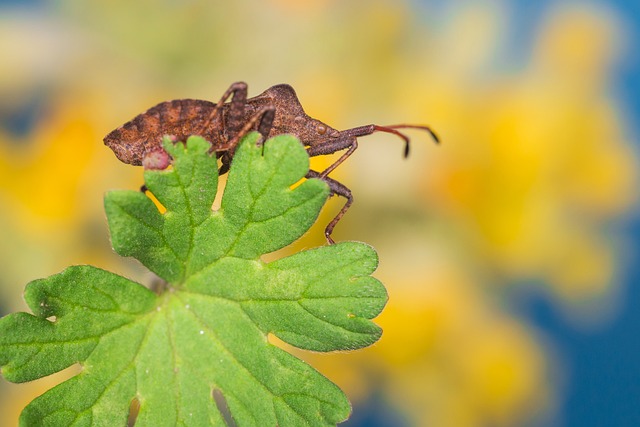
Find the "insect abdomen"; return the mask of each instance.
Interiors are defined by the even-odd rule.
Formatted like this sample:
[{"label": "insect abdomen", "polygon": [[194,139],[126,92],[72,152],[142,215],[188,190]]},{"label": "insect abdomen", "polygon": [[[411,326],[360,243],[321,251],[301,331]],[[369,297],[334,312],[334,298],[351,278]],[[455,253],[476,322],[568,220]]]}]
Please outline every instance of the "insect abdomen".
[{"label": "insect abdomen", "polygon": [[212,143],[214,147],[222,143],[221,124],[220,113],[212,119],[204,130],[203,127],[215,105],[209,101],[189,99],[184,99],[164,102],[153,107],[108,134],[104,139],[104,143],[113,150],[119,160],[132,165],[141,165],[146,153],[160,149],[163,136],[168,135],[174,136],[179,141],[184,141],[189,136],[194,134],[202,136]]}]

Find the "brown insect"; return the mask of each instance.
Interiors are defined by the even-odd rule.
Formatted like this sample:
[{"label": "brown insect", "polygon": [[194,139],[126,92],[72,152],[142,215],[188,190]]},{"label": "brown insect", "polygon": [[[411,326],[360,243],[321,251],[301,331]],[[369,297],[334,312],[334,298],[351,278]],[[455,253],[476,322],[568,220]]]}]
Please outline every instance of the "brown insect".
[{"label": "brown insect", "polygon": [[[185,99],[162,102],[109,133],[104,139],[105,144],[112,149],[118,158],[125,163],[159,169],[167,168],[170,159],[161,146],[163,135],[171,135],[178,141],[185,141],[189,135],[200,135],[212,144],[211,152],[216,152],[222,163],[220,175],[228,171],[236,147],[241,138],[252,130],[257,130],[265,139],[280,134],[294,134],[307,149],[309,156],[325,155],[346,150],[335,162],[322,172],[310,170],[306,178],[319,178],[328,184],[331,195],[338,195],[346,198],[346,203],[324,230],[328,243],[333,244],[332,230],[354,201],[351,191],[343,184],[327,176],[357,149],[357,138],[377,132],[387,132],[398,136],[405,141],[404,157],[409,155],[409,138],[396,129],[408,128],[425,130],[438,142],[436,134],[428,126],[403,124],[384,126],[371,124],[341,131],[334,129],[322,122],[308,116],[304,111],[292,87],[285,84],[273,86],[258,96],[247,99],[247,83],[238,82],[231,85],[217,104],[203,100]],[[232,96],[231,102],[225,102]]]}]

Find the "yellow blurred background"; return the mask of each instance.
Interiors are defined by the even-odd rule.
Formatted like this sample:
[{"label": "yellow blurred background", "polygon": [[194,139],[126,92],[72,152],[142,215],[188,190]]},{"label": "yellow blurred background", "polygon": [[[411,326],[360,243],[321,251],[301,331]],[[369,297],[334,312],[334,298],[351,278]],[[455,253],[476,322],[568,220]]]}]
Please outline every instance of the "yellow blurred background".
[{"label": "yellow blurred background", "polygon": [[[524,2],[490,1],[282,0],[221,2],[209,1],[28,1],[0,1],[0,314],[26,309],[20,295],[26,282],[56,273],[71,264],[92,264],[144,282],[148,276],[135,261],[118,258],[111,250],[101,199],[107,189],[140,187],[142,170],[120,163],[101,140],[109,131],[160,101],[181,98],[217,100],[233,81],[247,81],[251,97],[280,82],[293,85],[308,114],[340,129],[366,124],[425,123],[436,129],[443,143],[436,147],[424,133],[411,131],[411,156],[403,160],[401,141],[390,134],[361,138],[359,150],[332,175],[353,189],[355,204],[335,229],[335,240],[363,240],[377,248],[381,261],[377,276],[387,286],[391,300],[378,320],[385,332],[379,343],[359,352],[322,355],[295,351],[345,389],[355,408],[349,426],[452,426],[603,425],[576,421],[605,419],[601,413],[587,416],[574,407],[582,385],[578,351],[559,339],[576,333],[578,345],[584,345],[584,337],[605,335],[624,314],[633,244],[624,228],[636,212],[638,160],[632,117],[617,89],[619,67],[633,52],[628,38],[635,22],[624,12],[625,2],[600,3],[541,1],[534,7]],[[0,380],[0,425],[15,425],[20,411],[31,399],[62,379],[62,374],[19,386]],[[315,227],[295,248],[324,245],[322,229],[343,201],[330,200]],[[624,368],[631,376],[640,374],[637,364]],[[623,420],[640,420],[638,407]],[[627,412],[633,405],[623,401],[618,411]],[[639,376],[626,389],[638,391]],[[554,321],[540,320],[550,311]]]}]

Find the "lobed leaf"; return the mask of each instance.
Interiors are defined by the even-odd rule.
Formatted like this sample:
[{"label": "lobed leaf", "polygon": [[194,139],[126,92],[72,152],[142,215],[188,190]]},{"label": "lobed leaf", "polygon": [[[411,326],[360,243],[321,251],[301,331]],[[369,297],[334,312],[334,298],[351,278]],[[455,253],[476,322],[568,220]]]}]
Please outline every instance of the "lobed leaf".
[{"label": "lobed leaf", "polygon": [[330,192],[324,182],[311,178],[296,186],[308,170],[308,156],[298,140],[290,136],[278,136],[259,146],[257,133],[248,135],[237,149],[219,211],[211,211],[217,188],[217,164],[205,140],[192,136],[184,145],[165,140],[164,147],[173,159],[173,167],[165,171],[145,171],[145,185],[163,207],[163,214],[145,193],[118,190],[105,195],[105,205],[114,249],[122,255],[135,257],[168,284],[160,296],[125,278],[90,266],[77,266],[28,285],[24,296],[33,314],[15,313],[0,319],[0,364],[4,378],[17,383],[43,377],[79,362],[81,372],[32,401],[21,414],[21,425],[125,426],[131,402],[135,399],[141,404],[135,426],[226,425],[212,393],[221,392],[238,426],[263,426],[334,425],[348,417],[350,404],[340,389],[307,364],[268,342],[267,335],[272,334],[297,347],[318,351],[358,349],[378,340],[382,331],[370,320],[380,313],[388,297],[382,284],[370,276],[378,264],[374,249],[362,243],[348,242],[304,251],[267,264],[260,259],[263,254],[282,248],[297,239],[312,225]]}]

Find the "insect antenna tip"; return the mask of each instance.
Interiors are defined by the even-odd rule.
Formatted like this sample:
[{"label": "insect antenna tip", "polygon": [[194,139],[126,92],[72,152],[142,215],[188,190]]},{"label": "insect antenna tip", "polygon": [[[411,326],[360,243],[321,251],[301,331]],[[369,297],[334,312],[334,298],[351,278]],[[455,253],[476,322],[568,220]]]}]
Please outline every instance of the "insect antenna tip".
[{"label": "insect antenna tip", "polygon": [[437,134],[432,130],[428,128],[428,130],[431,135],[433,139],[436,144],[440,144],[440,140]]}]

